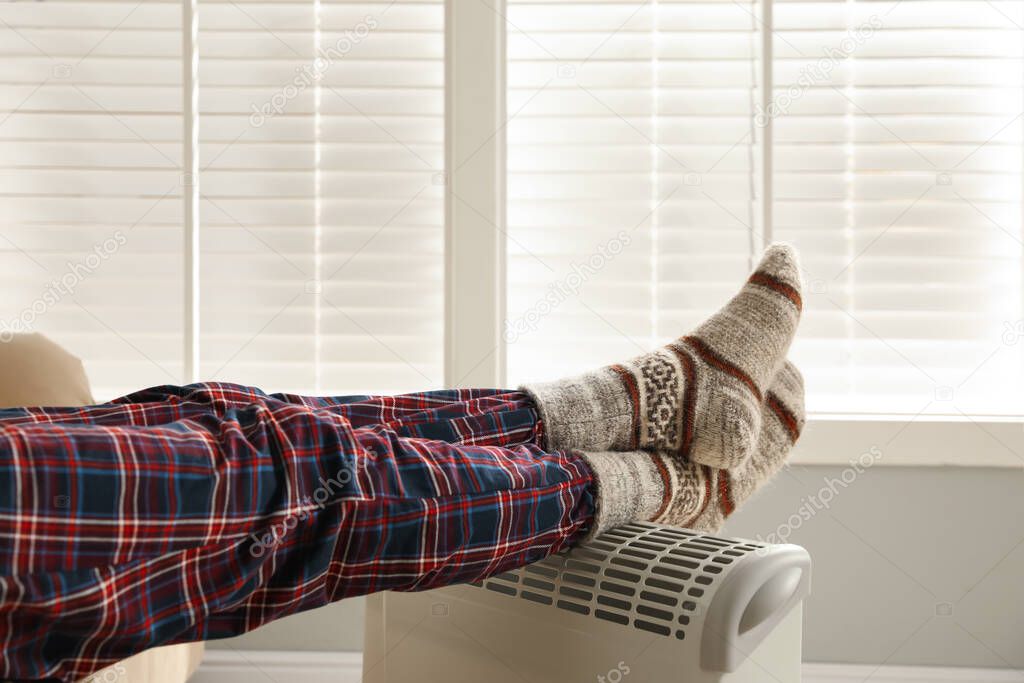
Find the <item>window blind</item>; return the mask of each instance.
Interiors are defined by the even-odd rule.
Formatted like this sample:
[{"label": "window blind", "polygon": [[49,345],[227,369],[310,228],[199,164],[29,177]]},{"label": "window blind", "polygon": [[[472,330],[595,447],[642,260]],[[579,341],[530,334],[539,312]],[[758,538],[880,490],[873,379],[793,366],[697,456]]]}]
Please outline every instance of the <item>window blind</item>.
[{"label": "window blind", "polygon": [[[621,357],[680,333],[725,301],[766,239],[792,241],[803,255],[807,293],[804,321],[792,355],[807,377],[809,408],[816,413],[1020,415],[1024,411],[1021,230],[1022,52],[1020,6],[983,0],[878,2],[777,0],[772,6],[770,84],[761,78],[765,28],[754,5],[705,2],[623,3],[510,0],[509,83],[510,374],[513,380],[549,378]],[[620,229],[634,238],[602,268],[578,269]],[[769,221],[761,225],[757,206],[767,200]]]},{"label": "window blind", "polygon": [[182,373],[181,148],[181,6],[175,2],[110,2],[3,3],[0,7],[0,260],[0,279],[4,293],[0,337],[18,331],[44,331],[84,359],[98,396],[109,396],[147,385],[176,381]]},{"label": "window blind", "polygon": [[442,383],[443,187],[434,180],[443,167],[443,4],[439,2],[204,2],[200,4],[201,127],[203,274],[202,294],[204,375],[234,378],[261,385],[324,393],[404,391]]},{"label": "window blind", "polygon": [[[761,5],[712,1],[592,2],[508,0],[508,90],[509,382],[555,376],[626,356],[685,330],[727,299],[765,239],[793,240],[804,256],[808,309],[794,356],[808,376],[810,408],[820,413],[1020,415],[1024,382],[1024,287],[1021,274],[1022,10],[1018,3],[976,0],[878,2],[778,0],[772,4],[771,83],[762,80]],[[443,230],[443,3],[426,2],[200,1],[201,376],[301,391],[398,391],[441,382]],[[84,358],[100,397],[182,377],[181,3],[108,1],[3,3],[0,115],[0,239],[6,297],[1,332],[32,329],[49,333]]]},{"label": "window blind", "polygon": [[759,58],[759,35],[754,4],[726,2],[577,2],[509,1],[508,125],[509,337],[508,363],[511,382],[553,377],[621,359],[678,335],[727,298],[746,271],[758,231],[759,132],[753,125]]},{"label": "window blind", "polygon": [[[443,204],[443,2],[437,1],[199,1],[200,317],[200,377],[310,393],[395,392],[442,384]],[[0,161],[4,166],[2,250],[9,327],[45,331],[85,359],[97,396],[108,397],[143,385],[183,381],[183,300],[182,51],[181,2],[49,2],[0,5],[4,34]],[[31,307],[52,281],[121,230],[128,239],[43,314],[32,316]]]},{"label": "window blind", "polygon": [[775,235],[801,246],[809,288],[808,313],[794,354],[805,370],[813,407],[823,412],[918,413],[995,415],[1024,414],[1021,333],[1022,303],[1021,197],[1022,141],[1022,15],[1020,3],[916,0],[905,2],[778,2],[774,3],[775,103],[782,105],[774,118]]}]

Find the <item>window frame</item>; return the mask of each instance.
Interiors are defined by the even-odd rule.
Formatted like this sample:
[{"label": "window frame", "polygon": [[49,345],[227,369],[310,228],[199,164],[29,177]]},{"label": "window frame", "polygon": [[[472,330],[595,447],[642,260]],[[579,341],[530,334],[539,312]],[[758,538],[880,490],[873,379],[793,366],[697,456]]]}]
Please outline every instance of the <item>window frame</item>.
[{"label": "window frame", "polygon": [[505,27],[504,0],[467,2],[445,1],[445,318],[444,363],[445,383],[447,387],[504,386],[506,376],[504,328],[506,292],[506,226],[505,193],[506,164]]}]

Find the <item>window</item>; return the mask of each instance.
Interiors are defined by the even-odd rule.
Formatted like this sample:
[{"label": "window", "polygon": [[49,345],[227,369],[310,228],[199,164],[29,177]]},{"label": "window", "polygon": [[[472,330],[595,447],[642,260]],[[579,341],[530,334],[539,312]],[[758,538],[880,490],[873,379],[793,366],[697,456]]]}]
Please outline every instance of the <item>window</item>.
[{"label": "window", "polygon": [[441,385],[444,188],[433,179],[443,168],[444,9],[442,2],[352,2],[348,1],[250,2],[201,0],[199,10],[202,275],[202,377],[238,378],[252,384],[318,393],[399,392]]},{"label": "window", "polygon": [[980,1],[808,2],[777,0],[767,9],[752,3],[661,0],[645,3],[509,0],[509,196],[511,345],[508,352],[511,378],[548,377],[619,358],[681,333],[724,302],[766,241],[789,240],[802,252],[808,306],[793,356],[807,377],[809,409],[820,414],[1021,415],[1024,410],[1024,340],[1021,232],[1022,109],[1021,7]]},{"label": "window", "polygon": [[[9,292],[3,328],[48,331],[84,358],[103,398],[145,384],[187,380],[190,353],[201,360],[191,375],[307,392],[403,391],[461,381],[494,384],[557,376],[636,353],[686,330],[727,299],[767,240],[792,240],[803,253],[808,307],[794,356],[809,380],[809,408],[822,419],[828,416],[1018,417],[1024,413],[1024,285],[1021,232],[1024,131],[1024,11],[1018,3],[985,0],[647,1],[508,0],[504,3],[199,0],[196,81],[184,67],[182,20],[189,2],[51,1],[0,5],[4,52],[0,141],[3,282]],[[198,221],[191,225],[183,204],[192,187],[182,175],[187,88],[198,83]],[[182,329],[189,310],[200,314],[196,343]],[[464,342],[466,329],[501,329],[506,332]],[[191,291],[186,267],[196,255],[199,287]],[[186,249],[186,230],[199,236],[195,254]]]},{"label": "window", "polygon": [[1024,415],[1024,345],[1021,213],[1024,49],[1020,4],[970,0],[950,3],[917,0],[909,2],[776,2],[774,6],[774,105],[774,236],[800,245],[807,273],[810,307],[795,354],[809,379],[811,408],[828,413]]},{"label": "window", "polygon": [[443,168],[443,6],[442,2],[206,1],[198,2],[199,164],[199,286],[190,302],[185,296],[183,200],[191,182],[183,173],[183,2],[6,2],[0,9],[4,56],[0,137],[5,180],[1,199],[6,331],[35,330],[48,333],[84,358],[97,396],[107,398],[142,386],[187,380],[185,306],[199,307],[198,378],[240,381],[279,390],[332,393],[409,390],[442,384],[444,187],[434,179]]},{"label": "window", "polygon": [[677,2],[623,3],[532,2],[509,2],[508,110],[515,114],[508,126],[509,336],[509,375],[513,381],[542,376],[548,378],[629,357],[682,334],[732,294],[745,277],[759,234],[758,133],[753,124],[757,95],[758,27],[753,3]]},{"label": "window", "polygon": [[27,329],[45,331],[86,359],[96,395],[110,396],[133,387],[179,381],[183,371],[182,184],[181,3],[44,3],[5,3],[0,7],[2,64],[0,131],[0,162],[4,179],[0,192],[0,276],[5,294],[1,333]]}]

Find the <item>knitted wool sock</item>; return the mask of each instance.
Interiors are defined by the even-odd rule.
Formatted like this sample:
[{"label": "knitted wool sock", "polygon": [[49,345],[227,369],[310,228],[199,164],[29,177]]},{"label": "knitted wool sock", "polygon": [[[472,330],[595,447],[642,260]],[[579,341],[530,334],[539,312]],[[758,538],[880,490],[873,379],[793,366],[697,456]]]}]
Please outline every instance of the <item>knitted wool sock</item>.
[{"label": "knitted wool sock", "polygon": [[679,492],[671,496],[670,502],[653,520],[659,523],[713,532],[718,530],[730,514],[782,468],[805,423],[803,380],[798,370],[787,361],[777,374],[766,394],[756,451],[750,459],[733,469],[718,469],[702,464],[682,462],[671,454],[654,456],[668,473],[670,490]]},{"label": "knitted wool sock", "polygon": [[679,459],[727,469],[740,465],[752,452],[760,427],[760,405],[769,382],[782,363],[796,329],[802,307],[799,267],[794,250],[779,243],[768,248],[744,287],[728,304],[691,333],[665,347],[623,363],[567,379],[522,387],[536,402],[550,448],[595,451],[626,451],[640,449],[678,454]]},{"label": "knitted wool sock", "polygon": [[612,528],[633,522],[653,520],[665,510],[667,473],[664,465],[653,454],[643,451],[621,452],[599,452],[575,452],[586,461],[594,477],[596,510],[588,539]]},{"label": "knitted wool sock", "polygon": [[804,425],[803,381],[795,366],[787,362],[776,376],[766,396],[756,454],[733,470],[716,469],[706,465],[683,462],[673,454],[657,454],[644,451],[622,452],[579,452],[588,463],[596,481],[597,507],[590,537],[611,528],[635,521],[650,521],[708,531],[716,531],[732,511],[779,471]]}]

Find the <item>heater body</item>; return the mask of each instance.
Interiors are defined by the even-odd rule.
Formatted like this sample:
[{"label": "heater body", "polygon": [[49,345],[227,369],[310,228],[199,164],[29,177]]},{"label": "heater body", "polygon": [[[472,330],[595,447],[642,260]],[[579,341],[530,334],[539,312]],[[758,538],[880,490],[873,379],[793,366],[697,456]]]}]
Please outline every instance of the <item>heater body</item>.
[{"label": "heater body", "polygon": [[611,531],[583,545],[528,566],[478,582],[419,593],[383,593],[368,602],[363,683],[563,683],[567,681],[726,683],[799,683],[801,659],[801,601],[809,593],[810,560],[805,550],[793,545],[769,545],[649,524],[631,524]]}]

